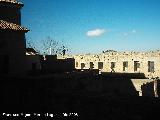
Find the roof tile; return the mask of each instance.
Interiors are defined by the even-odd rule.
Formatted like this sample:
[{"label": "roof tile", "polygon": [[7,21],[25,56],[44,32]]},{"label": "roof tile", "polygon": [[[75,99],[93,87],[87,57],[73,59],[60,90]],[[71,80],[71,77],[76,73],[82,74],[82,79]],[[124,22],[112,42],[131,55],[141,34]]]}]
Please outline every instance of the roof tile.
[{"label": "roof tile", "polygon": [[0,0],[0,2],[5,2],[9,3],[18,4],[22,5],[24,3],[20,2],[19,2],[15,0]]},{"label": "roof tile", "polygon": [[9,30],[20,31],[24,31],[28,32],[29,30],[26,28],[16,24],[12,23],[6,21],[0,20],[0,30]]}]

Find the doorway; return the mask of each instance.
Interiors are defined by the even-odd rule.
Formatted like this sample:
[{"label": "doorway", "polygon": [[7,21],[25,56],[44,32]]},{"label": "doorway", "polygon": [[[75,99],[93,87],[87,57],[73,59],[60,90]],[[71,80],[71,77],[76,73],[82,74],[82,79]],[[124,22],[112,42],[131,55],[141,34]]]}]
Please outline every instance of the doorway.
[{"label": "doorway", "polygon": [[0,55],[0,72],[1,74],[5,74],[9,73],[9,56],[7,55]]}]

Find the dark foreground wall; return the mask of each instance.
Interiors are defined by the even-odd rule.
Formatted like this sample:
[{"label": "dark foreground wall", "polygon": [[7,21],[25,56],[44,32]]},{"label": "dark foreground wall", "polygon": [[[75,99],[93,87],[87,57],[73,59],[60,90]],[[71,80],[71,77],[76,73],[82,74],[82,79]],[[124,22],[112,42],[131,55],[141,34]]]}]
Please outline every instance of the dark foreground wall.
[{"label": "dark foreground wall", "polygon": [[[0,86],[2,91],[1,97],[3,102],[3,104],[1,108],[3,112],[10,111],[10,113],[26,112],[27,113],[55,113],[59,115],[54,118],[65,117],[60,114],[65,113],[77,113],[79,118],[75,117],[74,119],[114,119],[118,119],[129,120],[127,119],[135,120],[139,119],[143,120],[150,119],[154,119],[154,117],[159,115],[158,113],[160,106],[159,98],[138,97],[131,95],[127,96],[116,92],[116,90],[114,94],[101,94],[104,93],[109,93],[109,91],[103,91],[99,92],[93,91],[87,91],[87,83],[95,85],[99,83],[97,78],[94,79],[93,82],[88,79],[92,77],[91,75],[87,80],[86,77],[89,75],[78,76],[76,73],[74,77],[69,74],[66,75],[62,74],[56,74],[56,75],[40,78],[30,78],[24,79],[10,78],[4,79],[0,81],[1,82]],[[104,88],[106,90],[106,86],[110,86],[110,88],[114,87],[110,79],[104,79],[105,81],[110,80],[107,82],[103,82]],[[122,87],[119,83],[116,86],[120,85]],[[113,81],[118,81],[117,79]],[[126,85],[127,90],[129,90]]]},{"label": "dark foreground wall", "polygon": [[9,74],[20,75],[25,74],[26,70],[26,64],[25,47],[25,34],[24,32],[12,31],[4,31],[0,30],[0,74],[6,74],[11,75]]},{"label": "dark foreground wall", "polygon": [[57,59],[57,56],[50,55],[52,56],[47,55],[45,58],[47,59],[43,61],[42,62],[42,70],[45,70],[51,72],[69,72],[74,70],[75,68],[75,59],[70,58],[64,59]]}]

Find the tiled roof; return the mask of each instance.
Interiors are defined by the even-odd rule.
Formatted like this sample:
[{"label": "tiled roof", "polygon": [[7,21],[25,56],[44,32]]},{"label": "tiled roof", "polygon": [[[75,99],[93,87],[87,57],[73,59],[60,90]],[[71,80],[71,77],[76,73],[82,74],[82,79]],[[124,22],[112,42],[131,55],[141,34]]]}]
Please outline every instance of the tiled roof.
[{"label": "tiled roof", "polygon": [[38,55],[38,52],[33,48],[26,48],[26,55]]},{"label": "tiled roof", "polygon": [[28,52],[37,53],[35,49],[33,48],[26,48],[26,52]]},{"label": "tiled roof", "polygon": [[19,31],[23,31],[28,32],[29,30],[28,29],[16,24],[12,23],[6,21],[0,20],[0,30],[8,30]]},{"label": "tiled roof", "polygon": [[10,3],[23,5],[23,3],[21,2],[19,2],[15,0],[0,0],[0,2],[5,2]]}]

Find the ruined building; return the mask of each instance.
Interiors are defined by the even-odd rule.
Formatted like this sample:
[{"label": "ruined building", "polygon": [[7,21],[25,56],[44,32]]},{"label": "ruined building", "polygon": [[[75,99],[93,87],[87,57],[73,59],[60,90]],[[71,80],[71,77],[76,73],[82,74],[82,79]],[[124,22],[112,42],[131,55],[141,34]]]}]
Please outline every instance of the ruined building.
[{"label": "ruined building", "polygon": [[104,52],[101,54],[77,55],[71,56],[69,57],[73,57],[75,60],[75,68],[78,69],[98,69],[102,72],[110,72],[115,73],[113,72],[126,73],[144,73],[146,77],[150,78],[152,77],[156,77],[156,76],[160,77],[160,51],[142,52],[125,52],[107,51],[109,52]]},{"label": "ruined building", "polygon": [[17,75],[23,74],[25,73],[25,69],[26,55],[25,50],[26,46],[25,37],[25,33],[29,31],[28,29],[21,26],[21,8],[24,6],[23,3],[19,2],[15,0],[0,0],[0,74],[14,74],[12,75],[19,74]]}]

